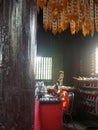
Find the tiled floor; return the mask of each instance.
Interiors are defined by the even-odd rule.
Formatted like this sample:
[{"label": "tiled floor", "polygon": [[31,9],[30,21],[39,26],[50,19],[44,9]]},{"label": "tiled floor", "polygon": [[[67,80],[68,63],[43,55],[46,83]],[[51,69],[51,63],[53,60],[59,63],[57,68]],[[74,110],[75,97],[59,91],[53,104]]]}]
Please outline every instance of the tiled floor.
[{"label": "tiled floor", "polygon": [[[84,121],[80,122],[82,123],[75,121],[72,123],[65,123],[64,126],[64,130],[98,130],[98,122],[95,122],[86,120]],[[86,129],[89,127],[94,127],[91,129]]]},{"label": "tiled floor", "polygon": [[64,124],[64,130],[86,130],[86,126],[80,123],[75,121],[76,122]]}]

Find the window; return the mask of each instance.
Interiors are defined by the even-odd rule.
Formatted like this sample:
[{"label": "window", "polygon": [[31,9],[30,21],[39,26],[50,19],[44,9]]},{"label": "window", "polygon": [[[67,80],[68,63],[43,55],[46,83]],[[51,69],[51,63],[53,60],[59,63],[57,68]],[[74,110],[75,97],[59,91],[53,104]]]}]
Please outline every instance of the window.
[{"label": "window", "polygon": [[52,78],[52,57],[37,57],[36,60],[36,80],[51,80]]},{"label": "window", "polygon": [[83,77],[84,76],[90,77],[91,75],[91,77],[95,75],[96,74],[96,70],[95,65],[96,67],[95,63],[96,65],[96,58],[95,60],[96,55],[95,46],[88,46],[84,48],[83,47],[81,51],[80,62],[80,73]]},{"label": "window", "polygon": [[95,71],[97,75],[98,73],[98,48],[97,46],[95,53],[95,64],[96,62],[95,67],[96,65]]},{"label": "window", "polygon": [[90,77],[91,76],[92,77],[96,76],[94,77],[98,76],[98,45],[97,47],[94,45],[90,46],[87,46],[87,48],[83,48],[81,49],[80,58],[80,75]]},{"label": "window", "polygon": [[2,55],[3,45],[1,43],[0,48],[0,66],[2,66]]}]

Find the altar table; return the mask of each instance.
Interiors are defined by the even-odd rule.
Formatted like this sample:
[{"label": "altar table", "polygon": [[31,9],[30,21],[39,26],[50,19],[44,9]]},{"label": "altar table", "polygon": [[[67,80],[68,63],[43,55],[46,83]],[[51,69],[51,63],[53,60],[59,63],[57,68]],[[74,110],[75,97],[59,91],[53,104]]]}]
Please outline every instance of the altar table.
[{"label": "altar table", "polygon": [[62,120],[63,115],[62,102],[50,103],[40,103],[39,101],[35,100],[35,106],[34,121],[34,130],[64,130],[63,127],[63,118]]}]

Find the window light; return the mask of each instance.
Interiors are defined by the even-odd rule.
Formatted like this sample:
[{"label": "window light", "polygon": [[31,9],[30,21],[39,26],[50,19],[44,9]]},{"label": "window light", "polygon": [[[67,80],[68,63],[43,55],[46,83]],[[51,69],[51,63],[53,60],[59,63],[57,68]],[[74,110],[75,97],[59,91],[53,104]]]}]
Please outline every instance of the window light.
[{"label": "window light", "polygon": [[36,60],[36,80],[51,80],[52,78],[52,57],[37,57]]}]

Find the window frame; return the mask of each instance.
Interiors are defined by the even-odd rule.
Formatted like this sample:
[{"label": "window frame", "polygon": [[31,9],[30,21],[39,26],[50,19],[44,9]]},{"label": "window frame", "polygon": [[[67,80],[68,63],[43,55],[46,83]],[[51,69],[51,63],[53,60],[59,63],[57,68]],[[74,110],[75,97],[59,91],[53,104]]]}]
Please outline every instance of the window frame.
[{"label": "window frame", "polygon": [[[52,81],[53,75],[53,60],[52,56],[37,56],[36,59],[36,66],[35,79],[37,81],[48,81],[46,82],[51,81]],[[46,61],[46,58],[50,58],[51,60],[51,76],[50,76],[47,78],[42,78],[42,73],[40,77],[37,76],[38,72],[37,74],[37,67],[40,65],[37,65],[37,61],[38,63],[37,58],[40,58],[38,59],[43,58],[40,60],[44,59],[43,60],[45,59]],[[44,64],[44,66],[41,66],[43,67],[41,68],[46,67],[45,69],[47,69],[47,67],[45,66],[47,64],[43,63],[45,62],[44,60],[42,65]],[[46,74],[45,72],[43,77],[47,76],[46,75]],[[41,70],[41,69],[40,68],[40,70]],[[46,70],[44,70],[44,71],[45,71]],[[52,78],[49,78],[50,77]]]},{"label": "window frame", "polygon": [[[95,48],[95,74],[98,75],[98,67],[97,67],[98,66],[98,62],[97,62],[98,60],[97,59],[98,59],[98,46]],[[96,53],[97,53],[97,57],[96,57]],[[97,52],[96,52],[97,51]],[[97,59],[96,58],[97,58]],[[97,65],[97,66],[96,66]],[[97,70],[96,69],[97,69]]]}]

